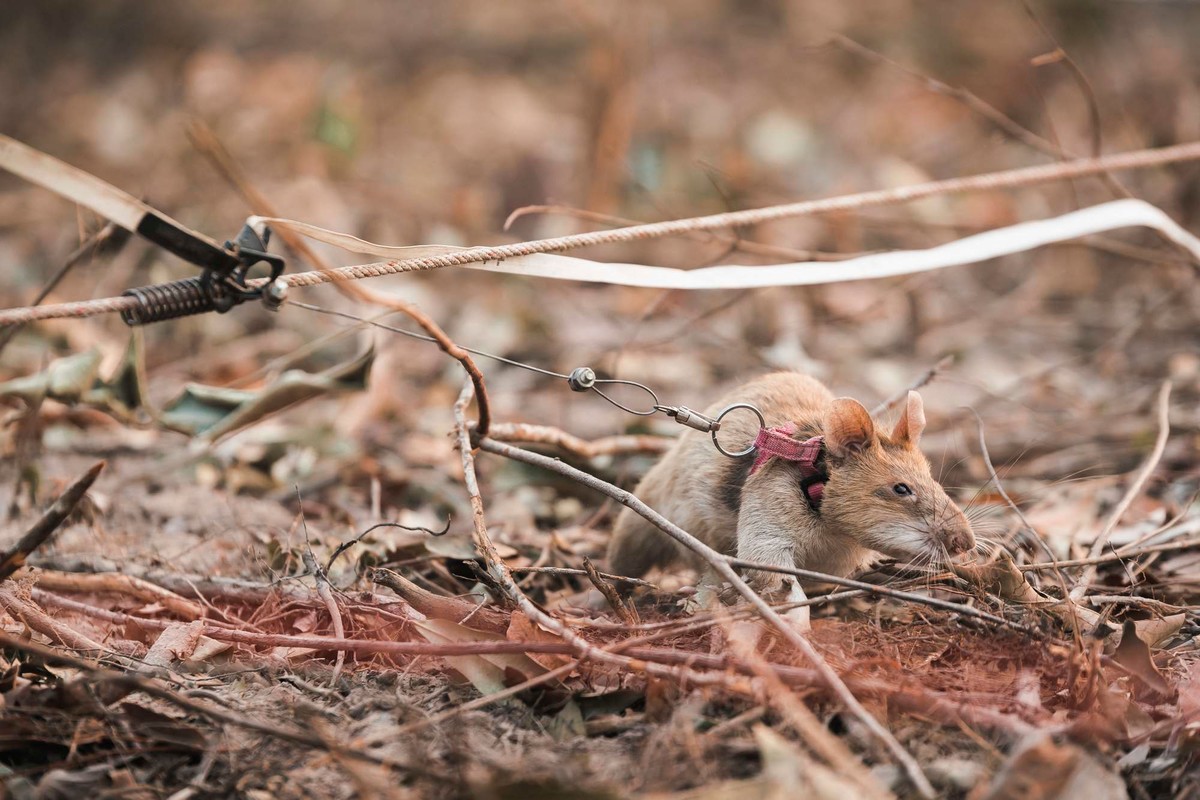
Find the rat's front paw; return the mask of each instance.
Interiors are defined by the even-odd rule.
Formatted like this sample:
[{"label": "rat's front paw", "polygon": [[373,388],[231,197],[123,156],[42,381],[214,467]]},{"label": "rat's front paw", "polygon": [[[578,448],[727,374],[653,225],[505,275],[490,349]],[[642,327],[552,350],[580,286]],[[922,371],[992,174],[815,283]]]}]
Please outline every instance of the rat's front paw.
[{"label": "rat's front paw", "polygon": [[[785,617],[794,627],[801,631],[811,631],[810,610],[808,604],[791,609],[785,613]],[[786,603],[794,603],[807,601],[806,595],[798,581],[791,580]]]},{"label": "rat's front paw", "polygon": [[769,603],[775,603],[782,602],[790,588],[785,576],[777,573],[753,570],[747,573],[746,579],[751,588]]},{"label": "rat's front paw", "polygon": [[805,606],[789,610],[784,615],[785,620],[793,627],[799,631],[803,632],[807,632],[811,630],[811,625],[809,607]]},{"label": "rat's front paw", "polygon": [[[805,602],[807,598],[799,582],[789,576],[774,573],[758,572],[750,576],[752,587],[769,603],[773,605]],[[809,607],[806,605],[788,610],[783,616],[795,628],[802,631],[811,630]]]}]

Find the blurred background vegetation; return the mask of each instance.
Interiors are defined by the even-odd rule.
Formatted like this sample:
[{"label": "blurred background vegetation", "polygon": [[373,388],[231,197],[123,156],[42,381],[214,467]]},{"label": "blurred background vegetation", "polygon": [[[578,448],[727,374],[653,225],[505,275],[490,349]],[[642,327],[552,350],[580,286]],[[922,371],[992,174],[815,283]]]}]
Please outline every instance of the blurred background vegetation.
[{"label": "blurred background vegetation", "polygon": [[[689,216],[1035,164],[1071,153],[1111,152],[1200,139],[1200,3],[1115,1],[830,3],[807,0],[636,2],[133,2],[6,2],[0,8],[0,129],[107,179],[219,240],[234,235],[249,210],[185,135],[192,120],[208,123],[284,215],[391,244],[478,244],[557,235],[600,225],[564,211],[526,214],[504,232],[504,219],[519,206],[547,204],[640,220]],[[448,270],[380,283],[419,304],[461,341],[561,370],[587,363],[619,376],[652,381],[667,401],[702,406],[726,385],[775,366],[805,369],[869,403],[889,394],[948,352],[959,361],[930,392],[954,439],[960,403],[984,404],[1005,456],[1039,470],[1038,454],[1081,441],[1079,457],[1049,467],[1113,469],[1134,463],[1126,429],[1102,424],[1144,407],[1159,378],[1174,375],[1185,398],[1197,397],[1195,271],[1171,247],[1137,231],[902,280],[740,293],[670,293],[532,281]],[[1193,231],[1200,227],[1200,166],[1183,165],[1016,191],[969,194],[891,208],[778,222],[733,234],[780,248],[832,254],[929,246],[971,231],[1049,215],[1130,193],[1160,205]],[[151,387],[157,397],[176,394],[184,379],[228,382],[342,324],[295,309],[274,317],[249,307],[228,315],[188,319],[146,331]],[[49,193],[0,175],[0,301],[26,303],[96,220]],[[383,339],[372,405],[360,414],[303,417],[358,434],[385,420],[379,443],[409,431],[441,436],[457,369],[430,346]],[[501,418],[561,424],[585,436],[613,432],[640,422],[525,374],[487,364]],[[140,242],[75,270],[52,299],[81,299],[189,274],[192,268]],[[117,319],[107,318],[27,330],[4,355],[4,376],[34,370],[45,358],[96,344],[117,359],[128,335]],[[595,250],[585,255],[675,266],[790,260],[732,250],[725,242],[677,239]],[[300,363],[318,368],[344,359],[359,345],[344,340],[319,349]],[[305,290],[308,300],[344,306],[330,290]],[[1010,119],[1007,131],[978,110],[980,102]],[[340,264],[364,259],[331,251]]]},{"label": "blurred background vegetation", "polygon": [[[0,131],[94,173],[220,241],[234,236],[251,209],[188,138],[193,124],[208,125],[283,215],[388,244],[486,244],[560,235],[629,220],[671,219],[1041,164],[1068,157],[1200,140],[1200,2],[1141,0],[778,0],[322,2],[0,0]],[[1116,531],[1128,543],[1191,513],[1200,481],[1200,280],[1187,256],[1146,231],[1128,230],[967,267],[889,280],[763,291],[681,293],[543,281],[452,269],[372,281],[371,286],[416,303],[460,342],[565,373],[580,365],[651,384],[665,403],[702,408],[733,385],[770,369],[801,369],[873,407],[948,355],[955,360],[924,392],[929,423],[923,445],[955,497],[1008,512],[990,487],[969,405],[985,419],[990,454],[1032,526],[1058,554],[1080,553],[1126,490],[1124,475],[1144,460],[1156,436],[1152,401],[1164,378],[1174,380],[1166,453]],[[301,588],[308,546],[325,555],[382,519],[451,531],[442,539],[411,531],[377,530],[335,565],[336,586],[370,588],[355,567],[385,561],[446,596],[470,591],[476,579],[461,461],[447,435],[462,369],[430,344],[368,331],[330,338],[351,323],[290,306],[274,316],[253,305],[142,329],[149,399],[160,406],[192,381],[254,389],[286,366],[325,370],[377,348],[368,388],[303,404],[206,449],[176,434],[57,404],[0,399],[0,499],[14,520],[35,518],[38,508],[102,455],[109,463],[81,513],[37,557],[93,572],[155,568]],[[386,745],[460,781],[431,781],[437,792],[524,798],[534,777],[552,774],[571,798],[588,786],[658,792],[760,774],[763,761],[739,706],[689,695],[678,704],[654,683],[641,712],[590,738],[566,734],[520,704],[473,712],[430,734],[403,737],[396,726],[457,704],[464,696],[429,659],[348,670],[356,694],[299,694],[254,673],[321,667],[311,652],[272,649],[229,664],[229,705],[271,720],[295,715],[319,734],[335,718],[349,741]],[[1200,234],[1200,164],[1179,165],[1029,188],[939,197],[917,203],[775,222],[714,237],[660,240],[579,252],[583,256],[686,268],[721,263],[759,264],[936,245],[967,234],[1126,196],[1144,198]],[[1044,680],[1020,671],[1050,650],[949,621],[940,628],[908,607],[853,601],[819,620],[829,648],[857,646],[837,667],[948,687],[957,704],[1036,713],[1057,731],[1080,708],[1062,681],[1103,685],[1072,649],[1045,658]],[[483,456],[479,462],[491,531],[510,566],[570,565],[602,556],[614,510],[599,497],[553,476]],[[26,305],[100,220],[48,192],[0,173],[0,306]],[[636,418],[548,378],[482,360],[497,420],[555,425],[586,438],[628,431],[679,432],[673,421]],[[345,797],[355,790],[334,759],[229,739],[209,778],[257,797]],[[26,327],[0,355],[0,381],[37,372],[55,359],[96,348],[108,377],[126,354],[131,332],[114,315]],[[964,796],[1006,757],[973,730],[941,727],[909,716],[893,728],[952,796]],[[82,300],[194,274],[194,268],[139,240],[77,265],[49,300]],[[1195,550],[1103,572],[1116,591],[1139,591],[1195,606]],[[1120,761],[1139,798],[1188,789],[1189,739],[1171,729],[1171,754],[1142,745]],[[10,735],[13,763],[30,776],[75,755],[84,726],[52,712],[50,726]],[[537,601],[556,611],[581,608],[588,584],[561,576],[528,583]],[[299,609],[247,608],[285,632],[328,633],[316,608]],[[593,458],[586,468],[631,488],[652,457]],[[630,678],[590,665],[573,686],[595,700]],[[71,623],[140,654],[145,632],[78,619]],[[325,286],[293,292],[296,299],[372,315]],[[165,794],[194,778],[190,766],[152,778]],[[880,762],[861,732],[837,722],[858,753]],[[106,707],[104,725],[141,732],[155,726],[120,722]],[[1196,671],[1175,709],[1195,709]],[[131,749],[122,732],[112,754],[124,770]],[[980,533],[1019,532],[1010,514]],[[1132,704],[1126,734],[1152,718]],[[322,248],[339,265],[368,259]],[[1066,779],[1053,757],[1044,780]],[[414,634],[381,625],[381,638]]]}]

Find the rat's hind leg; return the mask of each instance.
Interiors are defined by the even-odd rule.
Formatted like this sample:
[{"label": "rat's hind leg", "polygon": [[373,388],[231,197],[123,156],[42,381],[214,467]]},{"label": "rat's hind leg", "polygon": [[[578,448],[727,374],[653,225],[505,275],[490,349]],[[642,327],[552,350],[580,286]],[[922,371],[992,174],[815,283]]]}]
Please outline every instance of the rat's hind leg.
[{"label": "rat's hind leg", "polygon": [[719,607],[722,582],[721,578],[711,566],[705,565],[700,568],[700,574],[696,589],[696,594],[684,602],[684,608],[687,613],[692,614],[699,612],[713,612]]}]

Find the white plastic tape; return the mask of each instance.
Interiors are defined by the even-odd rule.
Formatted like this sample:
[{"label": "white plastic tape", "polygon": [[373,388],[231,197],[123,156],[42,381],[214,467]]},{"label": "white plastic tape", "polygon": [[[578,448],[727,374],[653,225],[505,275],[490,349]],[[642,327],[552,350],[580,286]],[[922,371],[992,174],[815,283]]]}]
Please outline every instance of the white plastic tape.
[{"label": "white plastic tape", "polygon": [[[1044,220],[1021,223],[970,236],[928,249],[897,251],[868,255],[836,262],[798,262],[759,266],[722,265],[689,270],[624,263],[601,262],[555,254],[537,254],[464,266],[475,269],[522,276],[650,288],[692,290],[734,289],[810,285],[906,275],[980,262],[1094,234],[1130,227],[1150,227],[1186,250],[1200,263],[1200,240],[1155,206],[1140,200],[1128,199],[1105,203]],[[448,246],[430,245],[407,247],[385,246],[289,219],[261,218],[269,224],[288,227],[302,235],[352,252],[392,259],[417,258],[465,249]]]}]

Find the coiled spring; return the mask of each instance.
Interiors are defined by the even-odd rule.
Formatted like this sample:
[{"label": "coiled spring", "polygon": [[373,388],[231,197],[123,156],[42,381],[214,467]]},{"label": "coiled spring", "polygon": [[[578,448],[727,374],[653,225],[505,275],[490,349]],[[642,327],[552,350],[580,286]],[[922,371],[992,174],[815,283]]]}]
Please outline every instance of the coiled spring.
[{"label": "coiled spring", "polygon": [[239,301],[219,280],[206,280],[202,275],[172,282],[129,289],[122,295],[136,298],[139,304],[134,308],[121,312],[121,316],[126,325],[135,326],[213,311],[225,311]]}]

